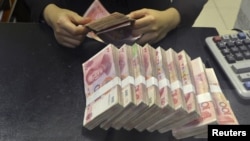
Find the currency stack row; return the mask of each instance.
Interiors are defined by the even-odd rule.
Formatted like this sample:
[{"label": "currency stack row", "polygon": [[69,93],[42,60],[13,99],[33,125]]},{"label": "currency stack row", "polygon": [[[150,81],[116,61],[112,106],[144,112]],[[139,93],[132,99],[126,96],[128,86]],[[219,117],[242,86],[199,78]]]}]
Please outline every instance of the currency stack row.
[{"label": "currency stack row", "polygon": [[237,119],[231,107],[229,102],[224,95],[213,68],[206,68],[200,57],[192,59],[184,50],[177,52],[170,48],[166,50],[159,46],[155,48],[148,44],[141,46],[137,44],[129,45],[125,44],[119,48],[111,44],[109,44],[95,55],[82,64],[85,95],[86,99],[86,106],[84,114],[83,125],[87,129],[92,130],[98,126],[106,130],[113,128],[118,130],[122,128],[128,130],[135,129],[139,131],[157,132],[164,133],[170,131],[176,139],[180,139],[190,137],[203,138],[207,138],[207,125],[211,124],[232,125],[239,124]]}]

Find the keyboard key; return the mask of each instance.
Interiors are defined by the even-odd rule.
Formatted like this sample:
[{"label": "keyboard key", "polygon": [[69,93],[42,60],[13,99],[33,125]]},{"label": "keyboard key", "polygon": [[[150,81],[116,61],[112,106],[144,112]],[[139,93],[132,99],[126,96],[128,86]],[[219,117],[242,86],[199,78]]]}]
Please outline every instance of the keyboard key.
[{"label": "keyboard key", "polygon": [[222,40],[221,36],[214,36],[213,39],[214,43],[215,41],[216,43],[221,41]]},{"label": "keyboard key", "polygon": [[243,41],[241,40],[236,40],[235,43],[236,46],[240,46],[243,45]]},{"label": "keyboard key", "polygon": [[249,49],[247,50],[250,50],[250,44],[245,46]]},{"label": "keyboard key", "polygon": [[222,35],[222,39],[226,41],[229,40],[230,40],[230,35]]},{"label": "keyboard key", "polygon": [[243,54],[240,52],[233,54],[235,55],[235,59],[238,61],[245,59],[244,58]]},{"label": "keyboard key", "polygon": [[250,72],[250,63],[240,62],[237,63],[232,65],[232,69],[233,69],[235,73],[240,74],[238,73],[243,73]]},{"label": "keyboard key", "polygon": [[226,55],[225,57],[228,63],[231,64],[236,62],[236,61],[233,55],[229,54],[230,55]]},{"label": "keyboard key", "polygon": [[243,54],[245,58],[246,59],[250,59],[250,52],[248,51],[244,52],[243,53]]},{"label": "keyboard key", "polygon": [[241,45],[239,46],[238,47],[241,52],[243,52],[248,51],[247,47],[245,45]]},{"label": "keyboard key", "polygon": [[225,43],[223,42],[218,42],[217,45],[219,49],[225,49],[226,47]]},{"label": "keyboard key", "polygon": [[244,39],[243,42],[244,44],[249,45],[250,43],[250,39]]},{"label": "keyboard key", "polygon": [[250,72],[246,73],[239,74],[239,79],[243,82],[250,81]]},{"label": "keyboard key", "polygon": [[248,81],[244,83],[245,88],[248,90],[250,90],[250,81]]},{"label": "keyboard key", "polygon": [[238,40],[238,36],[235,34],[233,34],[229,36],[232,38],[230,39],[234,40]]},{"label": "keyboard key", "polygon": [[227,47],[229,47],[230,48],[235,46],[235,45],[233,41],[230,41],[226,42]]},{"label": "keyboard key", "polygon": [[239,33],[238,34],[238,38],[241,39],[246,39],[246,34],[242,32],[241,32]]},{"label": "keyboard key", "polygon": [[231,47],[231,51],[232,53],[236,53],[239,52],[239,47],[238,49],[235,45],[234,47]]},{"label": "keyboard key", "polygon": [[221,53],[225,56],[230,54],[230,50],[227,48],[223,49],[222,48]]}]

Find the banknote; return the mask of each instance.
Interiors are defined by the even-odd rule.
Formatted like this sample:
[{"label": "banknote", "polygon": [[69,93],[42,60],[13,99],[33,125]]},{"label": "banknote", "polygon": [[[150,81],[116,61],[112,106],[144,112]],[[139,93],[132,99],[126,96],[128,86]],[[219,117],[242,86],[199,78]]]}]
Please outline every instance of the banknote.
[{"label": "banknote", "polygon": [[162,109],[174,109],[174,105],[172,96],[171,95],[171,88],[169,78],[169,73],[166,63],[167,65],[167,60],[166,56],[165,51],[163,48],[159,47],[157,47],[156,51],[155,60],[156,66],[156,70],[159,87],[160,100]]},{"label": "banknote", "polygon": [[177,68],[177,53],[171,48],[170,48],[165,52],[166,54],[167,68],[169,72],[169,77],[171,90],[171,94],[174,104],[175,110],[176,111],[172,113],[161,119],[154,124],[149,127],[148,126],[148,130],[152,132],[153,131],[158,130],[164,127],[165,127],[171,123],[180,119],[184,117],[188,114],[186,105],[183,92],[182,90],[182,86],[179,74],[179,70]]},{"label": "banknote", "polygon": [[138,36],[132,36],[132,26],[135,20],[130,18],[127,16],[121,13],[117,12],[109,13],[99,0],[95,0],[90,6],[84,14],[83,17],[88,17],[92,19],[92,21],[86,25],[90,30],[90,31],[87,35],[87,36],[96,40],[107,44],[111,43],[117,46],[121,46],[124,44],[128,44],[132,45],[135,41],[141,37],[140,35]]},{"label": "banknote", "polygon": [[190,58],[185,51],[184,49],[177,54],[178,62],[178,68],[180,71],[180,75],[182,83],[183,88],[183,92],[184,94],[187,107],[188,112],[190,113],[194,112],[199,115],[199,110],[197,108],[195,93],[196,93],[194,84],[193,79],[192,73],[191,60]]},{"label": "banknote", "polygon": [[173,136],[177,139],[181,139],[189,137],[200,138],[207,138],[207,124],[235,125],[239,124],[230,103],[226,98],[221,89],[220,85],[213,68],[206,68],[200,57],[195,58],[192,60],[184,50],[177,52],[170,48],[166,50],[160,47],[155,48],[148,44],[141,46],[136,43],[132,45],[124,44],[120,47],[110,44],[105,47],[98,53],[82,64],[84,85],[84,89],[86,100],[86,105],[83,120],[83,126],[88,129],[91,130],[98,126],[106,130],[113,128],[118,130],[122,128],[129,130],[135,129],[140,132],[146,130],[150,132],[156,131],[160,133],[171,131]]},{"label": "banknote", "polygon": [[185,102],[187,106],[188,115],[177,121],[175,121],[168,125],[159,129],[159,132],[166,132],[172,129],[173,128],[177,128],[182,126],[196,119],[200,116],[200,110],[197,104],[196,97],[196,93],[195,89],[192,75],[191,60],[190,58],[185,51],[186,50],[183,50],[177,53],[177,68],[180,72],[180,79],[182,84],[182,88],[185,100]]},{"label": "banknote", "polygon": [[155,64],[154,69],[156,74],[155,75],[157,76],[155,76],[158,82],[158,96],[159,96],[157,101],[159,102],[157,107],[161,109],[155,110],[153,114],[149,115],[148,115],[147,119],[143,120],[143,122],[139,123],[135,128],[140,131],[147,130],[149,129],[146,129],[161,119],[165,117],[171,113],[175,111],[174,110],[173,100],[171,96],[171,92],[169,78],[169,74],[166,68],[166,60],[165,51],[163,48],[159,47],[155,48],[157,49],[153,49],[156,51],[150,51],[151,53],[154,52],[155,55],[151,55],[153,56],[153,61]]},{"label": "banknote", "polygon": [[120,74],[122,82],[122,95],[124,103],[124,107],[126,107],[126,110],[112,123],[112,127],[116,129],[121,129],[122,127],[122,121],[124,121],[130,117],[130,115],[134,110],[137,107],[135,99],[136,99],[135,94],[135,81],[131,64],[132,61],[131,54],[132,53],[131,46],[124,44],[119,50],[119,58]]},{"label": "banknote", "polygon": [[210,90],[213,100],[215,104],[216,111],[216,115],[218,124],[223,125],[237,125],[239,124],[237,119],[230,105],[230,102],[227,100],[222,91],[219,83],[213,68],[206,68],[206,73],[208,77],[209,75],[208,79]]},{"label": "banknote", "polygon": [[156,53],[154,48],[151,45],[147,44],[145,45],[144,45],[142,49],[143,63],[141,66],[144,67],[145,71],[145,76],[147,88],[148,100],[149,103],[148,104],[149,106],[147,110],[133,121],[134,122],[136,126],[134,128],[138,130],[138,131],[142,131],[145,130],[146,123],[148,123],[148,121],[155,117],[159,114],[161,113],[160,95],[159,92],[158,84],[157,73],[155,69],[156,68],[155,61],[154,63]]},{"label": "banknote", "polygon": [[[166,50],[167,66],[167,68],[169,72],[169,77],[171,89],[172,96],[176,112],[180,111],[181,112],[183,116],[187,114],[187,106],[185,102],[184,94],[183,93],[181,80],[180,76],[180,72],[178,68],[177,67],[178,62],[177,58],[177,54],[172,48],[168,48],[170,49]],[[180,118],[180,117],[181,116],[177,117]],[[174,119],[177,120],[177,118]]]},{"label": "banknote", "polygon": [[88,17],[92,19],[93,20],[99,19],[107,16],[110,15],[110,14],[102,4],[99,0],[94,0],[92,4],[90,6],[86,11],[83,16],[86,17]]},{"label": "banknote", "polygon": [[[92,4],[90,6],[86,11],[83,16],[83,17],[87,17],[91,18],[92,21],[96,21],[95,20],[111,15],[110,14],[102,4],[99,0],[94,0]],[[92,38],[100,42],[104,42],[101,38],[100,40],[100,36],[99,38],[93,31],[91,31],[86,35],[90,38]]]},{"label": "banknote", "polygon": [[195,85],[197,102],[199,106],[201,112],[200,117],[181,127],[172,129],[172,134],[178,139],[184,138],[201,134],[202,133],[207,132],[207,125],[210,124],[217,124],[217,121],[215,107],[210,91],[207,77],[205,71],[205,67],[200,57],[197,57],[191,61],[192,70],[194,82]]},{"label": "banknote", "polygon": [[133,121],[139,116],[143,113],[148,109],[148,97],[146,84],[145,75],[145,68],[143,67],[141,67],[143,61],[142,48],[141,46],[135,43],[135,44],[131,46],[132,51],[131,56],[132,60],[131,67],[132,67],[135,80],[135,100],[137,107],[131,114],[130,117],[123,121],[123,128],[127,130],[130,130],[135,126]]},{"label": "banknote", "polygon": [[[118,65],[118,49],[111,44],[105,47],[98,53],[82,64],[83,72],[83,76],[85,92],[86,102],[85,115],[84,126],[89,129],[92,129],[101,123],[105,122],[114,117],[118,114],[123,110],[120,92],[121,90],[121,84]],[[110,103],[110,100],[113,101],[113,99],[116,99],[115,103]],[[113,111],[112,116],[110,116],[110,112],[107,111]],[[113,95],[111,100],[108,95]],[[103,107],[98,109],[98,106]],[[101,105],[103,104],[108,103],[105,105]]]},{"label": "banknote", "polygon": [[118,50],[114,45],[110,44],[109,44],[99,52],[88,60],[82,64],[83,71],[83,75],[86,100],[87,105],[92,102],[99,97],[105,92],[117,85],[120,85],[121,81],[120,80],[118,66]]},{"label": "banknote", "polygon": [[120,95],[120,91],[121,91],[120,87],[116,87],[118,86],[114,87],[109,91],[100,96],[100,97],[91,103],[86,106],[84,116],[83,122],[83,126],[88,129],[91,130],[98,126],[103,122],[109,119],[111,114],[112,115],[116,113],[120,113],[123,110],[122,103]]},{"label": "banknote", "polygon": [[131,47],[128,45],[124,44],[120,49],[119,47],[119,59],[118,57],[120,75],[121,81],[121,89],[122,89],[120,94],[122,99],[123,105],[123,111],[120,113],[116,114],[116,116],[110,116],[110,118],[106,121],[101,124],[100,127],[107,130],[108,129],[111,127],[115,128],[116,129],[120,129],[121,127],[121,125],[119,123],[120,121],[125,120],[133,109],[134,108],[136,107],[135,98],[134,76],[133,77],[131,66],[130,67],[131,59],[130,57],[131,53]]},{"label": "banknote", "polygon": [[86,24],[86,28],[87,27],[92,31],[100,38],[106,43],[111,43],[117,46],[122,46],[123,44],[127,44],[132,45],[134,42],[136,40],[140,37],[138,36],[132,36],[132,26],[135,20],[130,18],[123,14],[118,12],[114,12],[107,16],[96,20]]}]

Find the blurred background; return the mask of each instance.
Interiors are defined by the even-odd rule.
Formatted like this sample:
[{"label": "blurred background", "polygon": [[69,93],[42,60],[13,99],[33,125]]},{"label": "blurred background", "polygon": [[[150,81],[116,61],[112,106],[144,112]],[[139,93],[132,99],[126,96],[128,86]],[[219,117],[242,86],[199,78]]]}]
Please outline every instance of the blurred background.
[{"label": "blurred background", "polygon": [[[244,10],[248,9],[250,5],[250,0],[208,0],[208,1],[193,26],[196,27],[214,27],[218,29],[219,34],[225,34],[233,32],[232,29],[235,28],[236,21],[240,21],[241,22],[246,19],[247,19],[245,14],[246,14],[250,17],[250,11],[249,9],[246,13]],[[6,11],[0,10],[0,18],[2,22],[29,22],[29,11],[26,6],[23,2],[25,0],[8,0],[10,9]],[[250,26],[249,22],[250,18],[247,21],[249,26]],[[242,27],[238,25],[237,28],[244,28]],[[0,5],[1,3],[4,0],[0,0]],[[237,20],[240,16],[241,20]],[[243,15],[242,12],[242,7],[243,8]]]}]

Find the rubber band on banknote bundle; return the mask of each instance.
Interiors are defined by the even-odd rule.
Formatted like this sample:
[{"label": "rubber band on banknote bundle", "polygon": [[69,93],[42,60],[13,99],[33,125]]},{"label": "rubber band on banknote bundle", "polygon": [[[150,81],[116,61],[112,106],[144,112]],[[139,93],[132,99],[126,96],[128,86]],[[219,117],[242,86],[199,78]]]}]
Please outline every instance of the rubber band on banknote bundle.
[{"label": "rubber band on banknote bundle", "polygon": [[209,85],[211,93],[212,92],[222,92],[221,87],[217,85]]},{"label": "rubber band on banknote bundle", "polygon": [[186,94],[191,93],[195,93],[195,88],[193,84],[189,84],[182,86],[183,88],[183,93]]},{"label": "rubber band on banknote bundle", "polygon": [[106,92],[115,86],[120,85],[121,85],[121,82],[120,77],[116,77],[114,78],[103,86],[96,91],[88,97],[87,102],[86,100],[86,105],[88,105],[93,102],[102,95],[103,95],[104,92]]},{"label": "rubber band on banknote bundle", "polygon": [[134,77],[130,76],[128,76],[122,80],[121,84],[122,88],[130,84],[135,85],[135,81]]},{"label": "rubber band on banknote bundle", "polygon": [[207,102],[212,101],[212,98],[210,93],[208,91],[207,93],[203,93],[196,96],[198,103],[203,103]]},{"label": "rubber band on banknote bundle", "polygon": [[144,76],[142,75],[141,75],[136,78],[135,79],[135,85],[143,84],[146,85],[146,81]]},{"label": "rubber band on banknote bundle", "polygon": [[177,80],[176,81],[171,83],[171,85],[170,85],[172,90],[178,89],[180,89],[178,88],[183,89],[181,81]]},{"label": "rubber band on banknote bundle", "polygon": [[158,82],[157,78],[153,77],[150,78],[146,81],[147,87],[153,86],[157,86],[158,88]]},{"label": "rubber band on banknote bundle", "polygon": [[159,80],[158,84],[159,88],[160,89],[167,86],[168,87],[170,87],[170,84],[169,79],[165,78],[161,78],[163,79]]}]

